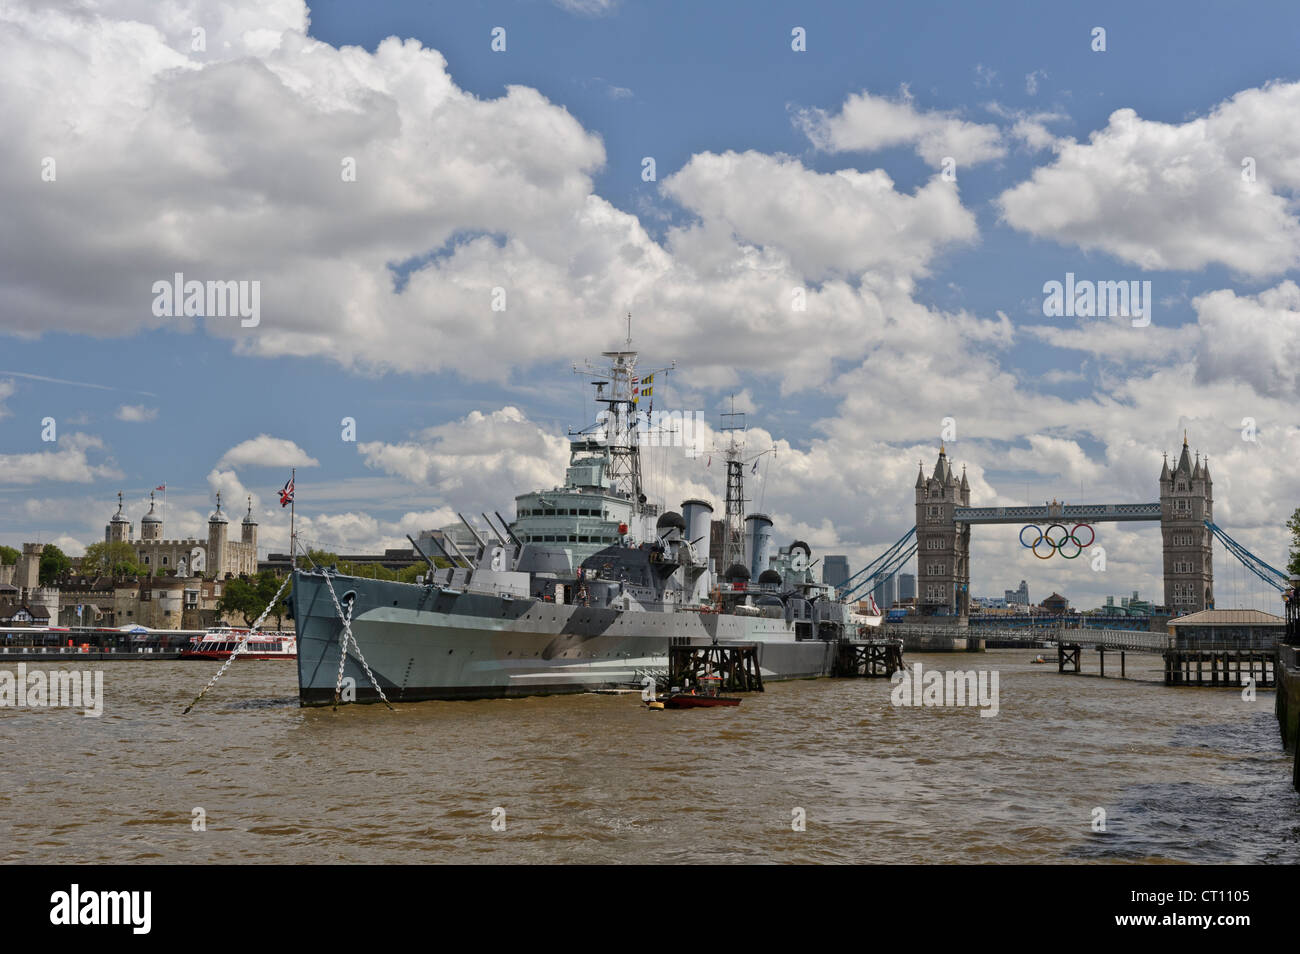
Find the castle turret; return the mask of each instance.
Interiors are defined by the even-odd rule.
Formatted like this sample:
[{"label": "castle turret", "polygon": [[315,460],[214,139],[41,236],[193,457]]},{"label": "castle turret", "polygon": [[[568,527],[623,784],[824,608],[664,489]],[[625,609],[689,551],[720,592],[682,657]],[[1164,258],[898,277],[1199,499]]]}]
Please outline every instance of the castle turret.
[{"label": "castle turret", "polygon": [[44,544],[36,543],[23,543],[22,548],[22,553],[18,560],[13,583],[23,591],[22,598],[30,598],[30,594],[39,587],[39,573]]},{"label": "castle turret", "polygon": [[123,513],[122,494],[119,490],[118,495],[119,502],[117,510],[106,526],[105,535],[105,542],[130,542],[132,535],[132,525]]},{"label": "castle turret", "polygon": [[252,546],[255,551],[257,540],[257,532],[258,526],[257,522],[253,519],[251,511],[252,507],[251,499],[251,495],[248,496],[248,511],[241,525],[241,541]]},{"label": "castle turret", "polygon": [[208,542],[206,563],[208,574],[218,580],[225,576],[228,529],[228,519],[221,509],[221,496],[219,491],[216,496],[217,506],[215,511],[210,515],[209,522]]},{"label": "castle turret", "polygon": [[163,522],[161,516],[156,513],[156,505],[153,492],[150,492],[150,511],[141,519],[141,541],[156,541],[163,539]]},{"label": "castle turret", "polygon": [[1212,485],[1209,477],[1208,462],[1202,463],[1198,453],[1194,462],[1185,431],[1183,446],[1176,465],[1171,472],[1166,459],[1160,478],[1161,527],[1163,542],[1165,603],[1174,614],[1185,614],[1213,607],[1212,535],[1205,522],[1212,521]]},{"label": "castle turret", "polygon": [[969,506],[970,488],[964,473],[959,483],[946,453],[946,447],[942,444],[932,476],[926,480],[922,469],[916,488],[917,602],[919,611],[925,615],[966,616],[968,606],[970,525],[956,522],[954,514],[957,507]]}]

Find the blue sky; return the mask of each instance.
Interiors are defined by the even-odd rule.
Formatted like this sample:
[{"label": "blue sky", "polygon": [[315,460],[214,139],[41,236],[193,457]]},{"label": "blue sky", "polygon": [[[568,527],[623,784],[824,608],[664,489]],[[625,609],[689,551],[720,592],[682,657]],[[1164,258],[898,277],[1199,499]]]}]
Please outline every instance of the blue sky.
[{"label": "blue sky", "polygon": [[[1294,377],[1269,366],[1299,348],[1285,283],[1295,278],[1295,131],[1286,123],[1300,10],[1286,3],[1232,4],[966,4],[316,3],[305,34],[333,48],[300,82],[284,36],[303,33],[297,2],[218,6],[192,0],[170,16],[104,6],[104,19],[68,43],[19,4],[4,35],[7,108],[21,117],[0,153],[14,205],[0,290],[0,542],[57,541],[71,551],[100,537],[120,488],[137,523],[149,489],[166,480],[178,530],[198,532],[216,491],[254,495],[269,549],[283,549],[285,530],[273,496],[295,459],[306,533],[320,544],[357,549],[400,544],[402,534],[461,510],[511,509],[511,495],[559,476],[565,427],[583,423],[582,389],[568,367],[617,340],[634,279],[635,336],[651,362],[679,362],[664,400],[715,417],[727,394],[741,392],[756,446],[779,442],[763,500],[796,536],[861,561],[908,528],[917,456],[931,468],[943,416],[956,417],[953,458],[971,466],[979,504],[1061,496],[1103,501],[1154,500],[1160,450],[1175,451],[1184,427],[1214,460],[1220,521],[1268,558],[1283,559],[1279,515],[1296,507]],[[1156,585],[1158,546],[1150,529],[1110,533],[1124,557],[1110,578],[1079,577],[1027,563],[1008,532],[977,551],[975,590],[997,593],[1029,574],[1082,600]],[[262,325],[249,333],[149,315],[148,286],[188,262],[217,278],[268,275]],[[1078,277],[1153,282],[1154,330],[1056,319],[1061,334],[1041,334],[1044,281]],[[954,196],[925,209],[908,203],[936,182],[936,164],[907,127],[986,129],[996,155],[958,160]],[[531,276],[517,336],[459,303],[481,274]],[[885,145],[829,145],[809,132],[820,114],[826,136],[853,96],[865,96],[899,126]],[[758,309],[764,273],[788,276],[822,296],[829,319],[791,325]],[[1260,145],[1261,210],[1241,212],[1204,171]],[[878,206],[843,204],[836,172],[885,173],[892,185],[876,228],[853,232]],[[717,472],[681,458],[659,465],[664,495],[721,492]],[[366,204],[352,207],[312,176],[360,153]],[[577,274],[624,227],[642,230],[622,278],[610,267]],[[252,193],[267,216],[242,234],[214,210],[244,206]],[[1194,125],[1248,90],[1210,134],[1214,156],[1198,153]],[[420,53],[384,54],[381,42],[411,37],[446,60],[444,71]],[[1163,184],[1146,197],[1124,192],[1123,163]],[[610,210],[600,224],[572,224],[586,194]],[[1035,186],[1013,210],[1003,197],[1057,167],[1070,175]],[[31,172],[46,154],[61,158],[58,183],[36,182]],[[809,202],[773,209],[768,192],[808,189]],[[700,157],[750,156],[752,168],[720,172]],[[125,37],[128,19],[156,15],[153,38]],[[499,159],[500,204],[475,176]],[[419,105],[445,71],[453,100]],[[1267,352],[1255,361],[1240,328],[1257,328]],[[189,50],[192,24],[207,29],[207,51]],[[358,443],[340,441],[341,418],[357,419]],[[41,442],[42,418],[58,421],[59,444]],[[841,291],[875,320],[834,308]],[[265,155],[252,181],[239,182],[250,154]],[[794,26],[807,30],[807,52],[790,50]],[[1258,420],[1259,441],[1240,439],[1246,416]],[[128,90],[97,110],[95,89]],[[1089,49],[1095,26],[1106,28],[1106,52]],[[506,52],[489,49],[496,26],[507,29]],[[1134,129],[1114,125],[1115,110],[1133,110]],[[644,156],[656,159],[657,181],[642,181]],[[145,421],[122,421],[122,406],[141,407]],[[249,31],[282,36],[277,52]],[[843,218],[819,218],[819,195]],[[853,134],[888,139],[877,124]],[[672,262],[636,271],[660,252]],[[1091,135],[1116,143],[1087,151]]]}]

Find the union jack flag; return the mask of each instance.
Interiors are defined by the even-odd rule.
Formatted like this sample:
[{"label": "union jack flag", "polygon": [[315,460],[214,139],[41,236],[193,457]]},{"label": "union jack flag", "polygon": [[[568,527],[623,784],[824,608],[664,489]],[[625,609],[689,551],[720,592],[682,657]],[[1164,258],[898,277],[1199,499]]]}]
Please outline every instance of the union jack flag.
[{"label": "union jack flag", "polygon": [[280,501],[282,508],[289,505],[294,500],[294,479],[291,477],[286,483],[280,492]]}]

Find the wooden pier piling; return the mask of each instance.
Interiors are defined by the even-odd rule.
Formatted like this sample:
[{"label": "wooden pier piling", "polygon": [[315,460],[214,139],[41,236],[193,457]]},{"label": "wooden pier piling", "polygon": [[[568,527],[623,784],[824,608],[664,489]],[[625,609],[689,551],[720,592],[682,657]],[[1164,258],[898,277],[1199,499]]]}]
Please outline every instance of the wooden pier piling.
[{"label": "wooden pier piling", "polygon": [[668,686],[686,689],[700,687],[702,676],[720,677],[719,689],[729,691],[764,691],[756,644],[718,644],[706,645],[674,644],[669,647],[669,663]]},{"label": "wooden pier piling", "polygon": [[832,675],[839,677],[877,677],[890,678],[895,671],[903,668],[902,653],[902,641],[897,639],[876,639],[863,642],[845,640],[839,643]]},{"label": "wooden pier piling", "polygon": [[1277,684],[1277,650],[1202,647],[1171,649],[1164,654],[1166,685],[1226,687],[1243,687],[1250,683],[1259,688],[1274,688]]}]

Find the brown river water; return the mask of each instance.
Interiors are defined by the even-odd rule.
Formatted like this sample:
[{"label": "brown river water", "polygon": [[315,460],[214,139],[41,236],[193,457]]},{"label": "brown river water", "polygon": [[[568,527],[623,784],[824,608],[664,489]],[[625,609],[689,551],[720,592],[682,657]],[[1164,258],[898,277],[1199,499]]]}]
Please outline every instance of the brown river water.
[{"label": "brown river water", "polygon": [[[1163,687],[1158,656],[1129,656],[1129,680],[1059,675],[1054,665],[1032,665],[1033,650],[999,650],[977,655],[907,655],[928,668],[997,670],[1001,711],[981,718],[978,708],[895,708],[885,679],[775,682],[734,709],[649,711],[636,696],[590,695],[507,700],[305,709],[298,708],[293,662],[238,661],[192,713],[180,714],[218,666],[199,662],[88,663],[104,670],[104,715],[90,719],[73,710],[0,708],[0,858],[7,862],[77,863],[726,862],[877,863],[1300,862],[1300,806],[1274,720],[1272,690],[1246,702],[1238,690]],[[1095,808],[1106,812],[1106,832],[1092,831]],[[193,831],[194,808],[204,809],[207,830]],[[792,830],[796,807],[806,814],[806,831]]]}]

